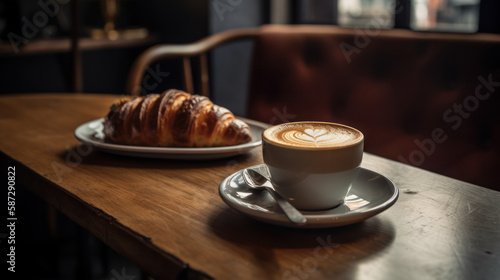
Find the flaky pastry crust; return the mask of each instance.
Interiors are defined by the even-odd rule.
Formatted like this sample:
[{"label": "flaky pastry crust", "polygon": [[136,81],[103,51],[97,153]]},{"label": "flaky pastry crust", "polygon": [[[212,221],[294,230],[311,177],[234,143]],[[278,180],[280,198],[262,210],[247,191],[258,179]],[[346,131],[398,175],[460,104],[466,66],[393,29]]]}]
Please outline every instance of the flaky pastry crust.
[{"label": "flaky pastry crust", "polygon": [[210,147],[236,145],[251,141],[250,129],[248,125],[234,116],[229,110],[214,104],[206,97],[197,95],[192,95],[176,89],[171,89],[159,94],[150,94],[143,97],[136,97],[130,100],[122,100],[112,106],[104,121],[104,133],[107,139],[118,144],[169,147]]}]

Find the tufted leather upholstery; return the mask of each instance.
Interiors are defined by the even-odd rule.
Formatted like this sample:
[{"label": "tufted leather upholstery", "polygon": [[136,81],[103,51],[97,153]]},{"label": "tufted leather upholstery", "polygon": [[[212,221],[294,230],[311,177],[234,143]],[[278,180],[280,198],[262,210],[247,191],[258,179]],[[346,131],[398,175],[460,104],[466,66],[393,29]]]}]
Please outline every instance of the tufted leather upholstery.
[{"label": "tufted leather upholstery", "polygon": [[270,124],[290,121],[317,120],[338,122],[356,127],[364,133],[366,138],[365,151],[391,159],[401,161],[452,177],[494,189],[500,190],[500,35],[470,35],[420,33],[402,30],[373,30],[363,39],[358,30],[327,26],[264,26],[254,45],[247,116]]}]

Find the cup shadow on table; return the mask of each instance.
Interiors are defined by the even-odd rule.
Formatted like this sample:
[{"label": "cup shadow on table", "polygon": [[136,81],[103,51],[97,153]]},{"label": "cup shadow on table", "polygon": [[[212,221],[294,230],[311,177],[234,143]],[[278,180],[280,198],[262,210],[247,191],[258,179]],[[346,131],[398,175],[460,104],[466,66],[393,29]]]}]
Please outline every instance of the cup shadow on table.
[{"label": "cup shadow on table", "polygon": [[233,242],[255,246],[278,248],[314,248],[319,245],[317,238],[329,239],[339,245],[353,243],[362,240],[377,240],[378,245],[372,248],[374,252],[378,252],[391,244],[395,237],[395,231],[391,222],[376,216],[355,224],[339,227],[317,229],[307,228],[291,228],[274,225],[252,219],[232,209],[225,209],[211,217],[210,223],[212,231],[221,238]]},{"label": "cup shadow on table", "polygon": [[[226,208],[213,215],[209,223],[213,233],[221,238],[237,245],[250,254],[259,265],[257,266],[270,271],[280,270],[283,277],[287,273],[293,277],[293,268],[307,270],[307,265],[316,264],[317,269],[309,273],[319,273],[315,276],[333,274],[340,278],[352,278],[356,275],[358,265],[378,255],[391,246],[395,238],[395,230],[390,220],[381,218],[376,216],[355,224],[339,227],[320,229],[306,229],[282,227],[265,223],[249,218],[234,210]],[[321,259],[316,256],[318,250],[323,250],[321,253],[330,252],[326,259]],[[283,266],[284,257],[282,254],[278,259],[277,250],[285,253],[287,261]],[[295,249],[289,252],[288,249]]]},{"label": "cup shadow on table", "polygon": [[257,162],[258,158],[255,152],[253,152],[256,148],[247,153],[231,157],[218,159],[196,160],[162,159],[164,158],[145,158],[114,154],[101,151],[94,149],[89,152],[87,147],[81,143],[65,150],[57,155],[70,166],[76,166],[81,164],[86,165],[107,166],[118,167],[149,169],[191,169],[221,167],[248,162]]}]

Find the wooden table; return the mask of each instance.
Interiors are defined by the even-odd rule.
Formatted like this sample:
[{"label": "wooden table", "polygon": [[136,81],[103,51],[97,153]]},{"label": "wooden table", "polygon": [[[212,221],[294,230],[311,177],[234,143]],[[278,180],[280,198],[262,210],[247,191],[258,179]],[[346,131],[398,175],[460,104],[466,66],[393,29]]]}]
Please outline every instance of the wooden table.
[{"label": "wooden table", "polygon": [[229,208],[220,198],[217,191],[219,183],[228,175],[245,167],[262,163],[261,150],[255,149],[246,155],[229,159],[200,162],[131,158],[94,151],[79,143],[73,136],[74,129],[81,123],[104,116],[110,106],[120,96],[84,94],[43,94],[0,97],[0,148],[3,160],[15,165],[18,184],[22,184],[157,279],[173,278],[182,273],[196,278],[211,277],[219,279],[386,279],[500,279],[500,193],[375,156],[366,153],[362,165],[389,177],[401,190],[400,198],[394,206],[381,214],[356,225],[321,230],[287,229],[255,221]]}]

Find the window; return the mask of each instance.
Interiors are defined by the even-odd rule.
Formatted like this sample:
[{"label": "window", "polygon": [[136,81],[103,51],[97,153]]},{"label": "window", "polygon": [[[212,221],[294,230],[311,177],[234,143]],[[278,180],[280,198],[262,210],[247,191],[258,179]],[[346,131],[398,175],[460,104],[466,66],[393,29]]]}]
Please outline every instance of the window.
[{"label": "window", "polygon": [[[478,31],[479,21],[479,9],[481,0],[355,0],[296,0],[292,6],[292,23],[301,24],[335,24],[348,27],[364,27],[375,24],[380,28],[408,28],[419,31],[434,31],[474,33]],[[285,1],[273,0],[274,5],[271,9],[283,11],[288,9],[279,6]],[[495,6],[489,1],[488,6]]]},{"label": "window", "polygon": [[478,28],[479,12],[479,0],[412,0],[412,9],[410,25],[412,29],[417,30],[442,31],[461,32],[476,32]]},{"label": "window", "polygon": [[394,10],[395,0],[338,0],[338,23],[340,26],[359,27],[363,27],[372,24],[374,20],[382,28],[392,28],[394,25],[394,20],[395,8]]}]

